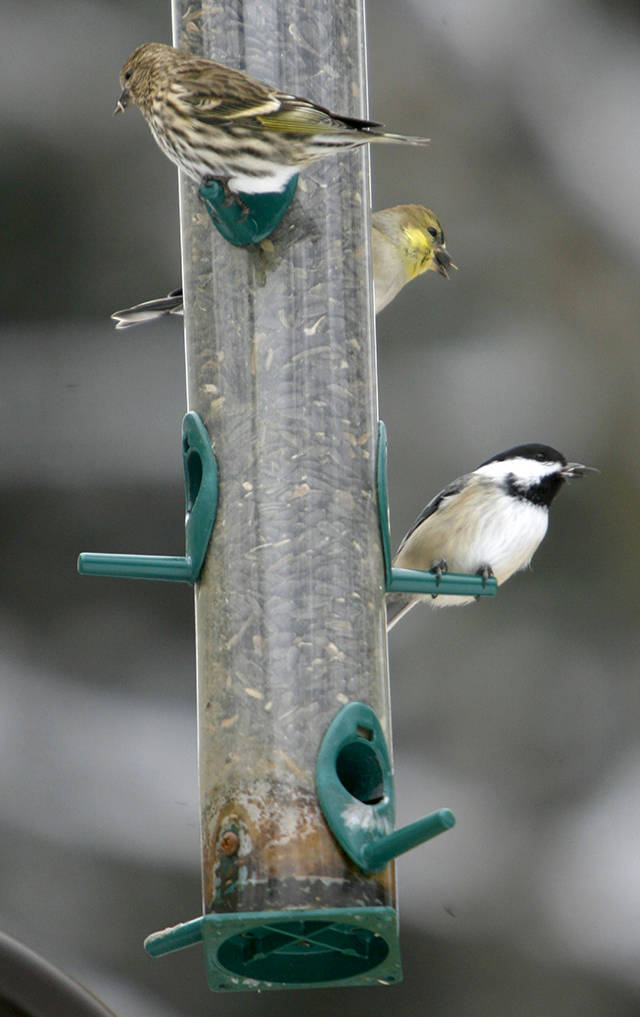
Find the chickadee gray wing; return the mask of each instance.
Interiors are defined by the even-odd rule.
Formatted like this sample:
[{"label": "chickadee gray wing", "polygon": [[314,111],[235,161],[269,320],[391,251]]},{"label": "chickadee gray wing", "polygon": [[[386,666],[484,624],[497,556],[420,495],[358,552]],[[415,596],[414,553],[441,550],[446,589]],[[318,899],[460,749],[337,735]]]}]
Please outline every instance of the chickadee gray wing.
[{"label": "chickadee gray wing", "polygon": [[[424,522],[437,512],[444,502],[458,494],[466,487],[469,475],[465,475],[451,482],[428,502],[402,539],[393,560],[394,565],[402,568],[402,552],[409,539]],[[387,627],[387,632],[414,606],[419,598],[411,594],[391,594],[386,597]],[[429,567],[436,563],[430,562]]]},{"label": "chickadee gray wing", "polygon": [[420,513],[402,539],[393,561],[397,558],[407,541],[420,525],[436,512],[446,498],[447,499],[459,493],[467,484],[469,475],[465,475],[451,482],[430,500]]}]

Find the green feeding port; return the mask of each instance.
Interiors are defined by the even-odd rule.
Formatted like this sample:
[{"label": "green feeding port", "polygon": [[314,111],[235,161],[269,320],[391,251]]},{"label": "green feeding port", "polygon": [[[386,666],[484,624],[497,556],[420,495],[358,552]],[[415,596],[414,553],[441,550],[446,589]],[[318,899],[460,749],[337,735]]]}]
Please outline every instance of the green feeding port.
[{"label": "green feeding port", "polygon": [[227,241],[235,246],[246,246],[257,243],[265,239],[275,230],[291,204],[297,188],[298,178],[297,174],[290,179],[283,192],[259,194],[238,194],[236,199],[233,195],[226,194],[222,185],[214,179],[203,181],[198,191],[214,225],[218,231]]},{"label": "green feeding port", "polygon": [[336,772],[338,779],[347,792],[364,804],[374,805],[380,802],[384,795],[384,773],[379,759],[369,741],[373,735],[369,729],[359,728],[358,734],[363,740],[350,742],[340,750],[336,758]]},{"label": "green feeding port", "polygon": [[394,783],[390,755],[380,723],[371,707],[361,702],[352,702],[342,708],[328,727],[321,744],[316,763],[316,783],[318,798],[325,818],[333,834],[343,849],[362,871],[369,873],[382,871],[393,858],[454,827],[455,817],[449,809],[441,808],[402,828],[394,831],[395,809]]},{"label": "green feeding port", "polygon": [[185,481],[186,510],[189,515],[192,511],[201,488],[203,476],[203,467],[202,458],[200,452],[189,444],[188,438],[183,437],[183,454]]},{"label": "green feeding port", "polygon": [[184,475],[186,512],[185,523],[185,556],[116,554],[83,551],[78,558],[78,570],[79,574],[123,578],[185,582],[191,584],[197,582],[203,567],[217,511],[218,495],[218,465],[207,430],[198,414],[192,410],[184,416],[182,424],[182,451]]}]

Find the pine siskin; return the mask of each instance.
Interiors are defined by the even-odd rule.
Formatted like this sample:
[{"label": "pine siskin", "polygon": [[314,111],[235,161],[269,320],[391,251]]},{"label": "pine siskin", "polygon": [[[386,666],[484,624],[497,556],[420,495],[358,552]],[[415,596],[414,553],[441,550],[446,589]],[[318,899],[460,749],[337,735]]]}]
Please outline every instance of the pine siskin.
[{"label": "pine siskin", "polygon": [[114,112],[122,112],[131,101],[136,104],[145,118],[157,143],[167,156],[196,181],[213,178],[222,183],[228,192],[250,194],[282,191],[293,175],[312,162],[331,153],[373,142],[393,142],[424,146],[428,139],[386,133],[380,123],[336,115],[308,100],[284,93],[237,70],[161,43],[147,43],[138,47],[124,64],[120,77],[122,91]]},{"label": "pine siskin", "polygon": [[[455,267],[447,250],[443,230],[437,215],[420,205],[401,205],[372,214],[371,230],[374,278],[375,310],[376,314],[390,303],[407,283],[428,270],[434,270],[448,279],[449,270]],[[121,330],[170,315],[183,315],[182,289],[178,288],[165,297],[152,300],[115,312],[111,316],[116,322],[116,329]]]}]

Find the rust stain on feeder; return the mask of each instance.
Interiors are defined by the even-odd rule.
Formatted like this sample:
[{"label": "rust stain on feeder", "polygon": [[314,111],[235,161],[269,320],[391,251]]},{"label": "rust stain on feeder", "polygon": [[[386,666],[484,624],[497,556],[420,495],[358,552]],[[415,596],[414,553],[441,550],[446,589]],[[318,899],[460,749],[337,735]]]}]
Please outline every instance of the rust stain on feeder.
[{"label": "rust stain on feeder", "polygon": [[285,907],[303,908],[315,906],[320,899],[326,906],[344,906],[345,893],[361,906],[386,904],[393,891],[393,865],[381,873],[367,876],[353,864],[339,846],[328,828],[314,793],[296,783],[261,778],[237,791],[232,799],[209,801],[203,831],[204,908],[206,912],[226,912],[239,910],[256,911]]}]

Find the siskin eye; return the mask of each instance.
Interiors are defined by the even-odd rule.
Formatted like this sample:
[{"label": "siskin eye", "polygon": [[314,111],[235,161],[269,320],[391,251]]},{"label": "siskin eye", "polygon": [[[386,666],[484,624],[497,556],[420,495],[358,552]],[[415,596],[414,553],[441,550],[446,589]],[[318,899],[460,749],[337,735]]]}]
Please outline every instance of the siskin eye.
[{"label": "siskin eye", "polygon": [[431,236],[432,238],[436,239],[437,237],[437,230],[433,227],[429,227],[428,226],[427,231]]}]

